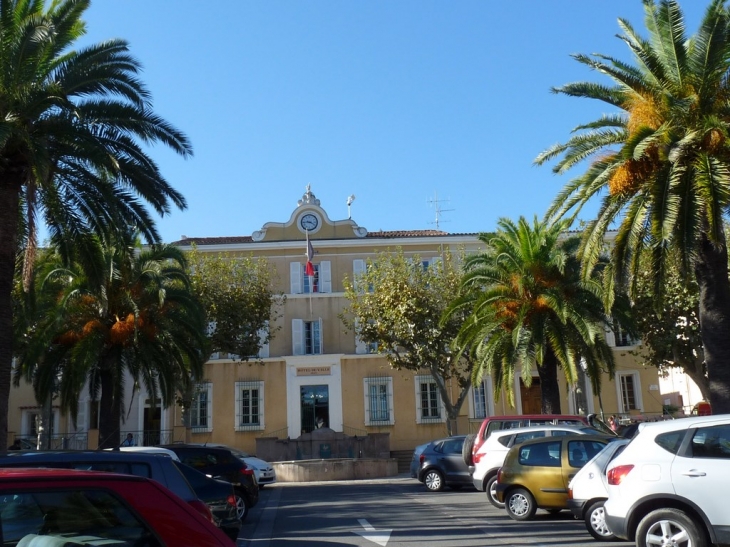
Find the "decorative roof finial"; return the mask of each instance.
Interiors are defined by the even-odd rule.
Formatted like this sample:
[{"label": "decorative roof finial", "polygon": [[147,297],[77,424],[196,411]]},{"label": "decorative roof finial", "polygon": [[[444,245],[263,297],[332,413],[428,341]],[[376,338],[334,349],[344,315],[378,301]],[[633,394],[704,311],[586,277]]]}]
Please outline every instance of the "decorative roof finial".
[{"label": "decorative roof finial", "polygon": [[311,184],[306,184],[306,191],[302,199],[297,202],[299,207],[305,204],[312,204],[320,207],[320,200],[316,198],[314,194],[311,191]]}]

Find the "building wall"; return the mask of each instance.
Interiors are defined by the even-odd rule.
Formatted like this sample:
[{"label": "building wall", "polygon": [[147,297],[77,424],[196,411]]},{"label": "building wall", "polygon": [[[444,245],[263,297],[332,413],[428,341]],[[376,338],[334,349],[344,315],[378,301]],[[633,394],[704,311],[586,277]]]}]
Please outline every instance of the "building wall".
[{"label": "building wall", "polygon": [[[393,370],[383,355],[358,354],[355,334],[345,330],[340,317],[349,304],[344,294],[344,279],[354,277],[355,262],[375,258],[378,253],[402,249],[406,255],[429,260],[448,251],[454,254],[475,252],[483,247],[476,234],[449,234],[435,231],[369,232],[351,219],[332,221],[311,193],[307,192],[286,222],[270,222],[249,237],[185,239],[174,244],[187,251],[194,242],[199,252],[224,253],[231,257],[265,258],[274,272],[275,290],[288,296],[280,318],[271,327],[277,329],[262,363],[239,363],[217,354],[205,366],[205,389],[208,394],[209,414],[205,427],[192,428],[187,436],[190,441],[229,444],[253,453],[259,436],[296,437],[301,434],[301,391],[304,386],[326,385],[330,401],[329,427],[355,436],[368,432],[389,433],[391,450],[407,450],[446,434],[445,413],[442,407],[440,418],[425,420],[420,419],[419,375],[428,374]],[[618,380],[604,379],[600,397],[589,396],[588,411],[630,417],[659,415],[662,407],[656,370],[642,368],[627,348],[616,348]],[[315,253],[313,262],[321,267],[329,262],[331,292],[295,295],[292,290],[292,263],[305,264],[306,236],[298,224],[305,214],[315,214],[320,224],[308,235]],[[323,354],[293,355],[292,321],[316,321],[322,321]],[[388,385],[388,420],[369,420],[368,385],[384,383]],[[242,387],[262,399],[259,424],[241,425],[242,399],[236,398]],[[458,433],[473,432],[482,420],[472,391],[455,424]],[[129,418],[122,427],[123,432],[142,430],[145,404],[151,398],[143,389],[129,404]],[[511,407],[505,394],[495,401],[488,381],[485,413],[500,415],[522,413],[517,382],[515,406]],[[27,388],[17,388],[12,393],[10,424],[21,424],[21,408],[28,403]],[[183,423],[182,411],[174,405],[163,412],[161,427],[169,430]],[[576,412],[573,390],[561,381],[562,412]],[[633,409],[623,406],[621,378],[631,378]],[[456,381],[447,385],[452,401],[459,397]],[[79,427],[89,427],[88,414]],[[60,427],[71,428],[65,418]],[[320,279],[320,289],[324,288],[324,279]]]}]

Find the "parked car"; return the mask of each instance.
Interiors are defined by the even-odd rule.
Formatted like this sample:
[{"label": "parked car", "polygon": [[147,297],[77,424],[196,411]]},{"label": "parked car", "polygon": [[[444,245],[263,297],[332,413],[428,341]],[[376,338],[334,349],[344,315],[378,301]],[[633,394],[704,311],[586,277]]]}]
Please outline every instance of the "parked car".
[{"label": "parked car", "polygon": [[108,451],[116,451],[136,453],[143,453],[169,457],[174,461],[177,468],[190,484],[198,498],[206,504],[211,512],[215,524],[220,528],[230,537],[235,540],[240,530],[241,522],[237,514],[235,495],[233,487],[230,483],[213,479],[181,463],[176,453],[168,449],[154,446],[124,446],[116,448],[104,449]]},{"label": "parked car", "polygon": [[598,430],[581,424],[580,426],[574,425],[540,425],[494,431],[479,448],[473,457],[473,466],[469,467],[474,487],[478,490],[486,493],[487,497],[491,504],[498,508],[504,508],[504,504],[498,501],[495,496],[496,490],[497,474],[504,461],[507,454],[512,447],[519,445],[528,440],[560,435],[601,434]]},{"label": "parked car", "polygon": [[605,541],[614,540],[615,536],[605,522],[604,503],[608,496],[606,473],[607,466],[625,447],[629,443],[629,439],[620,439],[608,444],[573,477],[569,484],[568,491],[568,506],[576,518],[584,520],[587,530],[595,539]]},{"label": "parked car", "polygon": [[610,464],[607,471],[608,498],[604,506],[607,524],[617,537],[635,541],[638,547],[653,545],[670,545],[678,547],[703,547],[709,544],[730,544],[730,512],[724,502],[730,490],[730,415],[718,415],[690,417],[664,422],[644,423],[630,444]]},{"label": "parked car", "polygon": [[235,541],[240,531],[241,521],[238,515],[237,507],[233,485],[229,482],[211,478],[181,462],[176,460],[174,464],[190,484],[200,500],[206,504],[210,510],[215,524],[229,537]]},{"label": "parked car", "polygon": [[29,452],[9,452],[0,458],[0,468],[34,468],[45,467],[103,471],[134,475],[153,479],[169,489],[184,500],[199,508],[203,505],[201,512],[209,515],[209,511],[199,499],[190,484],[175,466],[171,458],[154,454],[132,453],[117,451],[31,451]]},{"label": "parked car", "polygon": [[510,449],[499,472],[496,487],[496,499],[504,503],[507,513],[512,519],[522,521],[532,519],[538,507],[555,513],[567,508],[568,484],[575,474],[609,442],[618,438],[600,435],[581,435],[531,440]]},{"label": "parked car", "polygon": [[417,478],[431,491],[442,491],[446,485],[455,490],[467,485],[471,485],[471,478],[462,457],[462,449],[466,435],[458,435],[434,441],[428,444],[419,457],[419,468]]},{"label": "parked car", "polygon": [[227,449],[253,469],[259,488],[262,488],[266,485],[274,484],[276,481],[276,474],[272,465],[265,461],[240,449],[220,444],[207,443],[201,446],[219,447]]},{"label": "parked car", "polygon": [[178,443],[162,446],[178,454],[180,461],[201,472],[212,477],[228,481],[234,486],[238,516],[241,521],[245,520],[251,508],[257,504],[259,499],[259,490],[253,470],[233,454],[229,449],[203,445]]},{"label": "parked car", "polygon": [[130,475],[62,469],[17,468],[13,469],[0,469],[0,536],[3,545],[20,547],[82,545],[113,545],[155,547],[174,545],[178,547],[229,547],[235,544],[197,511],[184,501],[156,481]]},{"label": "parked car", "polygon": [[427,443],[420,445],[416,446],[413,453],[410,465],[410,474],[411,478],[417,479],[420,466],[420,457],[421,453],[425,450],[429,443]]},{"label": "parked car", "polygon": [[538,425],[582,425],[594,427],[603,433],[610,435],[615,433],[594,414],[586,416],[578,415],[534,414],[532,415],[490,416],[483,419],[477,434],[469,435],[465,441],[463,454],[465,463],[469,466],[473,466],[473,457],[492,432],[504,429],[517,428]]}]

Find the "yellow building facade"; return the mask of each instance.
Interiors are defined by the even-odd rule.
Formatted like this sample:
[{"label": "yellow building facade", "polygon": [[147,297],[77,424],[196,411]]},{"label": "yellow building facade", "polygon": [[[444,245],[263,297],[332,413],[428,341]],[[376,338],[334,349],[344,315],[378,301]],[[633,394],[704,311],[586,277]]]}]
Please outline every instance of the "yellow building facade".
[{"label": "yellow building facade", "polygon": [[[275,292],[285,293],[286,300],[272,328],[273,338],[261,350],[256,362],[246,363],[215,353],[205,365],[205,378],[199,385],[186,430],[179,406],[159,410],[155,399],[141,389],[132,395],[121,433],[132,432],[141,444],[178,441],[223,443],[255,454],[258,437],[296,438],[321,426],[351,435],[388,433],[391,451],[405,451],[446,434],[445,412],[430,372],[393,371],[386,358],[358,340],[355,333],[347,331],[339,317],[349,305],[344,293],[344,277],[352,279],[364,270],[367,261],[382,252],[400,248],[407,256],[419,258],[426,267],[449,251],[453,254],[477,252],[483,249],[476,234],[451,234],[436,230],[371,232],[351,219],[332,220],[309,188],[284,222],[270,222],[249,236],[204,238],[190,237],[174,243],[185,251],[195,246],[199,252],[266,259],[275,272]],[[591,396],[590,385],[581,386],[589,395],[582,405],[576,388],[561,382],[562,413],[590,412],[647,417],[660,416],[662,408],[657,369],[642,367],[634,355],[632,342],[609,331],[606,338],[615,348],[617,371],[615,380],[604,379],[600,397]],[[510,407],[504,394],[497,401],[493,396],[490,378],[472,389],[456,423],[457,433],[474,432],[485,415],[539,413],[539,381],[535,370],[532,388],[525,388],[518,379],[515,385],[515,408]],[[75,427],[54,408],[55,437],[81,439],[91,431],[88,438],[96,440],[93,403],[85,394],[79,402],[80,414]],[[28,388],[15,388],[11,397],[10,424],[14,434],[33,436],[32,414],[39,411]],[[314,277],[304,275],[307,261],[307,237],[311,243]],[[458,384],[449,385],[452,401],[458,397]]]}]

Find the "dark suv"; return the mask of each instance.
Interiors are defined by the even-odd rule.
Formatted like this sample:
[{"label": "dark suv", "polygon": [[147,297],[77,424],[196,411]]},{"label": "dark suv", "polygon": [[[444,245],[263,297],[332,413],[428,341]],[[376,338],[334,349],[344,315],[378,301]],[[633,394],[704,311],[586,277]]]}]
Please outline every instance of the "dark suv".
[{"label": "dark suv", "polygon": [[145,477],[152,479],[166,487],[192,506],[212,522],[220,526],[232,537],[239,532],[232,523],[223,521],[212,514],[211,508],[202,501],[186,478],[175,464],[171,457],[163,455],[114,451],[23,451],[10,453],[0,457],[0,468],[40,468],[38,467],[102,471]]},{"label": "dark suv", "polygon": [[211,477],[228,481],[234,486],[238,516],[243,521],[248,514],[250,508],[254,507],[258,503],[259,495],[259,489],[254,474],[253,469],[249,467],[229,450],[224,448],[199,445],[177,444],[164,445],[163,447],[173,451],[183,463]]}]

